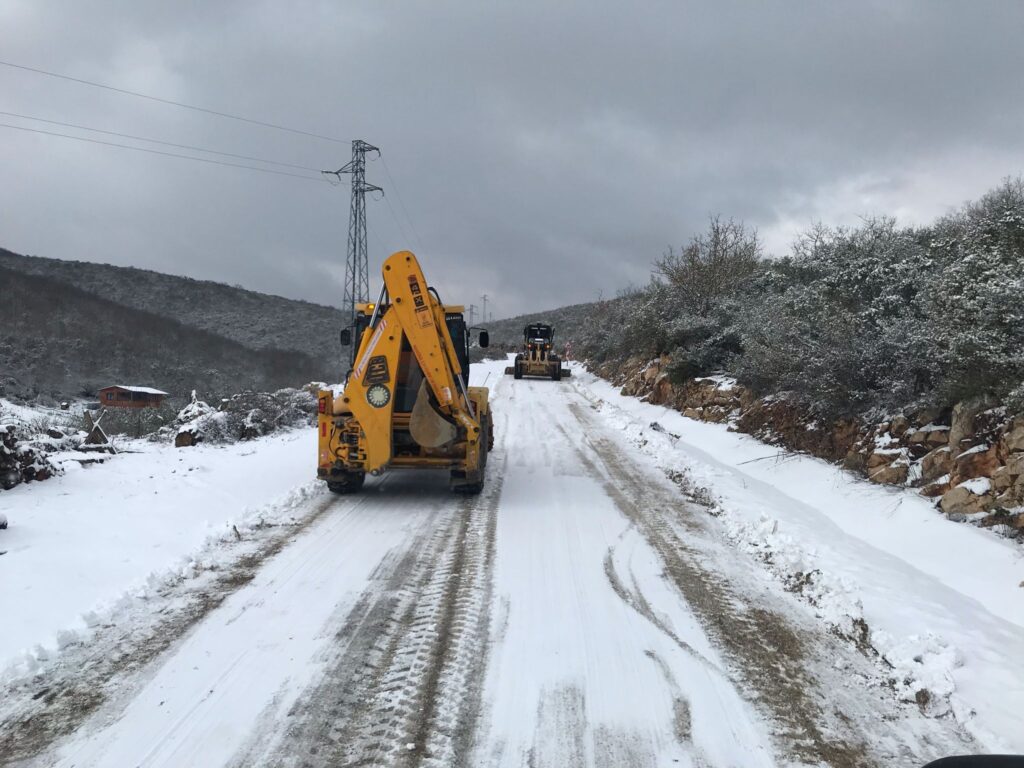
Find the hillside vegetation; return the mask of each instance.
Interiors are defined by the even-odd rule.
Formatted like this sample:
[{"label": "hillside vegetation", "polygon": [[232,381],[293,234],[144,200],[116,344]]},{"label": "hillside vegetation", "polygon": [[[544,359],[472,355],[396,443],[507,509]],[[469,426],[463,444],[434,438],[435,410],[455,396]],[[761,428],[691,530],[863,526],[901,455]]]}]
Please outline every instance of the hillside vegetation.
[{"label": "hillside vegetation", "polygon": [[1010,179],[978,200],[924,227],[903,227],[890,218],[867,219],[859,227],[815,227],[806,232],[783,259],[765,260],[756,234],[735,221],[713,218],[707,231],[655,262],[657,274],[650,284],[608,301],[547,314],[553,318],[564,312],[564,336],[574,340],[576,355],[600,363],[666,354],[672,359],[667,372],[675,384],[712,372],[729,372],[757,393],[788,392],[823,416],[882,414],[910,406],[946,406],[971,397],[995,398],[1020,411],[1024,402],[1024,182]]},{"label": "hillside vegetation", "polygon": [[0,248],[0,266],[26,274],[50,278],[125,307],[144,311],[173,320],[183,326],[208,332],[254,349],[290,350],[331,362],[339,360],[338,331],[344,319],[339,309],[255,292],[219,283],[198,280],[134,268],[20,255]]},{"label": "hillside vegetation", "polygon": [[117,303],[48,276],[18,272],[0,265],[0,395],[28,398],[41,395],[94,397],[97,388],[115,383],[147,385],[163,389],[180,401],[194,388],[210,396],[226,395],[247,389],[270,390],[327,377],[332,367],[328,359],[293,349],[250,348],[234,340],[192,327],[166,316]]}]

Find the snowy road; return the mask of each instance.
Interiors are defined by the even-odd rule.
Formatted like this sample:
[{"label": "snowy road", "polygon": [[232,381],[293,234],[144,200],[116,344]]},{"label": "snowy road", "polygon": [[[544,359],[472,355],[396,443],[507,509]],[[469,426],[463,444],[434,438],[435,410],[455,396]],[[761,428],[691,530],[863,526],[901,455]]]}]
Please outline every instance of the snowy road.
[{"label": "snowy road", "polygon": [[171,589],[164,608],[138,616],[132,628],[107,627],[90,647],[69,650],[55,669],[10,691],[0,715],[0,761],[69,766],[282,765],[630,766],[919,765],[939,755],[980,749],[952,718],[928,717],[920,706],[899,701],[885,681],[883,663],[857,638],[830,631],[800,597],[766,575],[763,565],[727,541],[721,522],[630,446],[600,412],[584,382],[513,381],[488,363],[498,439],[484,494],[470,500],[449,495],[444,477],[399,473],[369,484],[360,497],[309,496],[294,527],[272,530],[213,581]]}]

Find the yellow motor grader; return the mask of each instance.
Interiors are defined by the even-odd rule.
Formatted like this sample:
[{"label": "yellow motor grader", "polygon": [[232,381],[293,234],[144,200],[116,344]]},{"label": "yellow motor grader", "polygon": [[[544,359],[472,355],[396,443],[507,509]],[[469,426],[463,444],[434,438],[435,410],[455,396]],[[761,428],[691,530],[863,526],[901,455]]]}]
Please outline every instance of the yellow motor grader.
[{"label": "yellow motor grader", "polygon": [[[487,455],[493,445],[493,427],[487,388],[467,386],[469,367],[469,330],[463,317],[463,306],[445,305],[434,288],[428,286],[415,255],[407,250],[388,256],[383,265],[383,287],[376,304],[357,304],[354,327],[341,330],[341,345],[354,347],[352,366],[340,396],[328,389],[318,392],[318,475],[334,493],[353,493],[362,487],[366,474],[377,475],[390,468],[438,469],[450,471],[450,488],[459,493],[479,493],[483,487]],[[488,331],[480,330],[479,346],[488,347]]]},{"label": "yellow motor grader", "polygon": [[505,374],[513,375],[516,380],[528,376],[550,378],[556,381],[571,375],[571,369],[562,366],[562,360],[554,350],[554,330],[551,325],[544,323],[532,323],[524,328],[524,350],[515,356],[512,366],[506,367]]}]

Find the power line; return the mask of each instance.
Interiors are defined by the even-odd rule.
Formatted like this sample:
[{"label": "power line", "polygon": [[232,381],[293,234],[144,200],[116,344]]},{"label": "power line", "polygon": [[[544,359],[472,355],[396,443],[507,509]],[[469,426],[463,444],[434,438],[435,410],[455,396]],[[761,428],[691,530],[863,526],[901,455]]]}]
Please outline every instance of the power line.
[{"label": "power line", "polygon": [[161,145],[252,161],[313,172],[319,172],[319,169],[256,157],[220,151],[192,145],[180,144],[166,141],[74,124],[15,113],[0,111],[0,115],[82,130],[134,140],[142,141]]},{"label": "power line", "polygon": [[31,128],[0,123],[0,128],[4,128],[45,135],[64,138],[106,146],[115,147],[169,157],[184,159],[204,163],[244,169],[265,173],[302,179],[311,181],[322,182],[321,178],[265,168],[204,158],[123,144]]},{"label": "power line", "polygon": [[386,159],[382,156],[380,158],[386,174],[389,180],[391,187],[394,191],[408,223],[413,231],[416,238],[417,246],[422,252],[423,248],[421,239],[405,206],[397,185],[394,180],[387,165]]},{"label": "power line", "polygon": [[390,249],[385,244],[374,228],[367,221],[367,229],[377,243],[380,247],[382,253],[385,257],[391,253]]},{"label": "power line", "polygon": [[215,110],[125,89],[84,79],[5,61],[0,61],[0,65],[86,85],[182,108],[277,130],[338,143],[349,143],[344,140],[282,125],[263,121],[234,114]]},{"label": "power line", "polygon": [[[68,75],[1,60],[0,65],[94,87],[225,118],[300,135],[338,143],[349,143],[344,140],[291,127],[177,101]],[[0,115],[41,122],[54,125],[199,152],[300,170],[316,172],[315,168],[166,141],[19,114],[0,111]],[[301,178],[309,177],[234,163],[229,163],[171,153],[40,130],[0,124],[4,127],[98,144],[142,151],[168,156]],[[383,167],[398,200],[406,221],[413,233],[419,250],[423,250],[422,240],[411,217],[385,160],[381,157]],[[405,241],[409,241],[407,231],[389,198],[385,196],[388,207]]]},{"label": "power line", "polygon": [[392,205],[386,193],[382,193],[394,220],[398,227],[405,242],[409,244],[409,238],[403,226]]}]

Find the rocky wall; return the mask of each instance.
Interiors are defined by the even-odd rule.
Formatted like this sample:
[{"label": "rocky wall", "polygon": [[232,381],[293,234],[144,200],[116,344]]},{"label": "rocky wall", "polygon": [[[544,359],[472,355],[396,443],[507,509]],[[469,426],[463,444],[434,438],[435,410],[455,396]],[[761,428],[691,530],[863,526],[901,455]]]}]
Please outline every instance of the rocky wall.
[{"label": "rocky wall", "polygon": [[1015,537],[1024,531],[1024,414],[1013,416],[991,398],[968,400],[946,409],[911,409],[874,424],[848,418],[825,422],[814,417],[810,410],[784,393],[759,398],[727,376],[703,377],[677,385],[669,381],[667,355],[653,360],[634,359],[598,366],[594,372],[620,386],[623,395],[637,396],[649,402],[669,406],[694,419],[728,424],[730,429],[755,436],[765,442],[833,461],[875,483],[915,487],[924,495],[935,499],[940,510],[952,518],[1000,528],[1001,533]]}]

